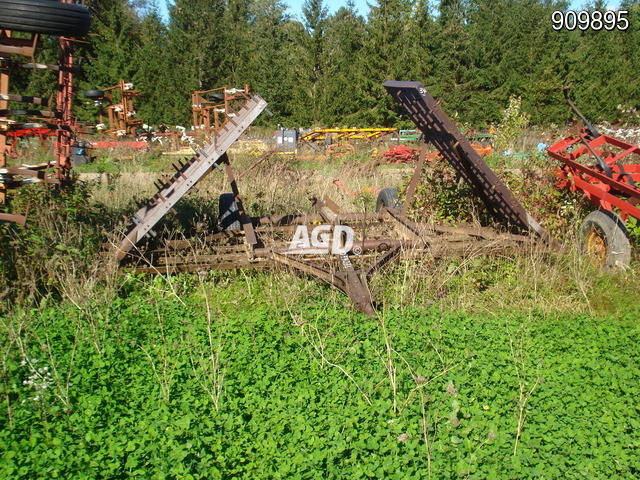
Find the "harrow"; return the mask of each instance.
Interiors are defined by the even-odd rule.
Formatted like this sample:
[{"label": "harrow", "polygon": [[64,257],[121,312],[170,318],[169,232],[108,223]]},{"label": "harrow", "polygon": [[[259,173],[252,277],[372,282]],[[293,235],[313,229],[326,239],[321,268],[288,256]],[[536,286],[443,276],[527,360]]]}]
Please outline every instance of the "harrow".
[{"label": "harrow", "polygon": [[[175,166],[176,174],[168,181],[158,183],[158,191],[134,216],[114,254],[124,265],[142,273],[169,274],[179,272],[196,272],[219,269],[286,267],[329,283],[346,294],[358,310],[372,316],[376,315],[376,302],[368,288],[371,278],[395,260],[402,258],[435,258],[454,255],[459,256],[515,253],[540,242],[528,233],[533,232],[550,243],[551,239],[531,217],[487,166],[468,141],[451,122],[419,82],[387,82],[383,85],[413,120],[426,139],[432,143],[466,181],[470,182],[495,216],[507,228],[500,231],[492,228],[471,226],[451,227],[434,223],[417,223],[406,217],[406,211],[419,180],[427,148],[423,147],[403,206],[384,197],[376,213],[343,212],[330,197],[311,197],[312,214],[251,217],[245,209],[235,175],[226,151],[267,105],[258,95],[242,94],[236,98],[231,112],[213,133],[208,143],[187,162]],[[154,227],[176,202],[212,170],[218,170],[226,175],[232,194],[222,194],[220,200],[220,230],[206,236],[187,240],[167,239],[155,247],[144,239],[155,235]],[[380,191],[383,196],[390,189]]]}]

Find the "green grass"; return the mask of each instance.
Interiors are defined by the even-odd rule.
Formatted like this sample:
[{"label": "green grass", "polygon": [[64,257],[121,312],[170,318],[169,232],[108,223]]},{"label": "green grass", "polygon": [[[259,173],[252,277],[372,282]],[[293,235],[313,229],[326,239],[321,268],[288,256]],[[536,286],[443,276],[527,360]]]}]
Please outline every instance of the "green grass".
[{"label": "green grass", "polygon": [[[636,478],[640,472],[637,410],[640,333],[634,313],[620,317],[499,311],[484,315],[445,311],[436,306],[401,308],[388,305],[378,322],[343,308],[323,287],[303,299],[273,301],[301,282],[287,275],[275,277],[259,273],[243,277],[217,273],[199,281],[191,277],[147,281],[130,277],[110,304],[56,305],[3,317],[3,379],[0,477],[6,478],[87,478],[526,478]],[[37,371],[46,367],[50,373],[45,381]]]}]

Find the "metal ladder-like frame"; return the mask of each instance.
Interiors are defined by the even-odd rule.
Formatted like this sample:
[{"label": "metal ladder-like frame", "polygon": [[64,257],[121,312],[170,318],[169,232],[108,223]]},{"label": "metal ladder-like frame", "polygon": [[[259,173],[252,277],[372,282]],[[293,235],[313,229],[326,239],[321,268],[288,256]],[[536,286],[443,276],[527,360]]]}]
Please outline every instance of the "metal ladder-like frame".
[{"label": "metal ladder-like frame", "polygon": [[391,96],[395,99],[424,135],[426,141],[430,141],[462,178],[472,186],[497,220],[525,231],[535,232],[547,243],[552,244],[556,241],[533,219],[504,183],[500,180],[473,148],[470,143],[442,110],[438,104],[421,83],[412,81],[387,81],[382,84]]},{"label": "metal ladder-like frame", "polygon": [[167,182],[158,185],[158,192],[132,216],[133,222],[126,231],[123,239],[115,252],[117,258],[121,259],[139,242],[147,235],[155,235],[152,229],[182,197],[214,168],[223,169],[221,164],[225,164],[225,169],[228,177],[230,173],[226,152],[232,145],[266,107],[268,103],[256,94],[247,99],[246,103],[239,109],[233,117],[229,117],[223,127],[212,136],[209,142],[188,161],[180,166],[174,165],[176,172]]}]

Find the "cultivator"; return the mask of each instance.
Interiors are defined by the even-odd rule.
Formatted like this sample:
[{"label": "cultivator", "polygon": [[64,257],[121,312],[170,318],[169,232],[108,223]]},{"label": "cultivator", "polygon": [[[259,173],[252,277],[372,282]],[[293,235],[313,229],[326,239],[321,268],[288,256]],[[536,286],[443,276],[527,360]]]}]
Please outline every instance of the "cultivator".
[{"label": "cultivator", "polygon": [[548,155],[563,164],[558,174],[559,179],[558,186],[583,193],[598,209],[587,216],[582,226],[582,231],[586,253],[590,255],[599,263],[607,267],[620,268],[628,268],[631,257],[631,247],[624,222],[630,215],[640,221],[640,186],[640,147],[610,136],[599,133],[570,100],[568,96],[568,87],[564,87],[565,97],[570,107],[582,120],[586,126],[577,136],[570,136],[558,142],[547,150]]},{"label": "cultivator", "polygon": [[301,134],[299,140],[302,142],[331,144],[335,141],[365,140],[369,141],[374,140],[378,140],[384,137],[397,134],[398,130],[394,128],[317,128],[308,132]]},{"label": "cultivator", "polygon": [[232,88],[224,86],[219,88],[202,91],[197,91],[192,94],[192,118],[194,129],[203,131],[205,133],[218,130],[226,123],[227,119],[235,116],[234,105],[238,100],[246,97],[250,94],[248,85],[244,85],[243,89]]},{"label": "cultivator", "polygon": [[[498,232],[492,228],[446,226],[433,223],[416,223],[405,217],[406,208],[399,209],[396,205],[386,205],[377,213],[344,213],[329,197],[311,198],[314,214],[252,217],[245,211],[232,168],[225,152],[265,107],[266,103],[260,97],[244,95],[236,115],[230,116],[206,146],[187,163],[176,167],[177,172],[171,180],[159,186],[158,193],[137,212],[115,254],[123,263],[143,273],[197,272],[218,269],[286,267],[318,278],[336,287],[347,295],[359,311],[375,316],[375,302],[368,285],[371,278],[396,258],[435,258],[452,255],[466,256],[516,252],[537,241],[523,232],[533,231],[547,238],[546,234],[495,176],[418,82],[388,82],[384,85],[415,121],[418,127],[467,181],[474,185],[499,219],[522,230],[517,233]],[[212,168],[224,170],[233,192],[231,203],[221,201],[221,224],[227,228],[207,236],[188,240],[170,239],[160,243],[160,248],[142,247],[141,241],[172,206]],[[412,195],[419,178],[426,151],[425,146],[415,172],[408,195]]]},{"label": "cultivator", "polygon": [[[70,151],[74,141],[74,119],[72,114],[73,92],[73,77],[80,69],[74,65],[74,35],[82,36],[87,33],[91,17],[87,10],[69,0],[58,2],[46,2],[38,6],[39,10],[30,10],[29,6],[16,10],[8,7],[0,13],[0,206],[5,206],[7,191],[30,183],[65,184],[70,182]],[[10,73],[19,69],[35,70],[44,69],[57,72],[57,80],[55,104],[48,98],[9,94]],[[54,136],[54,150],[55,160],[34,165],[23,164],[12,166],[7,164],[7,159],[17,156],[16,146],[19,139],[33,136],[45,139]],[[59,57],[57,65],[48,65],[24,60],[33,58],[39,42],[39,33],[59,35]],[[0,220],[24,224],[26,219],[23,215],[0,213]],[[9,109],[9,102],[29,103],[41,108],[31,109]],[[28,38],[14,37],[7,27],[30,34]],[[57,15],[68,16],[67,23],[50,22]],[[29,123],[12,119],[11,116],[30,117]]]}]

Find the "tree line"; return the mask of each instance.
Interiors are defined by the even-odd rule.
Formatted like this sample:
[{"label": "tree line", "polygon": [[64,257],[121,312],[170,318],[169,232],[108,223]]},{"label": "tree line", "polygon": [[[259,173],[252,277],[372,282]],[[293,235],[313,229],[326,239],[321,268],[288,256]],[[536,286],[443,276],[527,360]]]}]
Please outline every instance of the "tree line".
[{"label": "tree line", "polygon": [[[587,117],[595,121],[628,121],[634,108],[640,107],[640,5],[629,0],[622,1],[621,9],[629,11],[627,30],[553,30],[552,13],[569,10],[569,2],[554,0],[441,0],[435,4],[425,0],[372,0],[368,12],[358,12],[352,0],[330,15],[324,0],[305,0],[301,22],[292,18],[284,4],[277,0],[175,0],[168,10],[168,18],[162,18],[156,0],[86,0],[94,19],[91,33],[78,48],[84,70],[77,83],[79,90],[102,88],[114,85],[121,79],[131,81],[142,94],[136,105],[138,116],[150,124],[190,124],[192,92],[224,86],[236,87],[247,84],[269,102],[274,117],[261,120],[290,127],[333,126],[341,127],[410,126],[381,84],[388,79],[421,81],[455,120],[477,128],[498,122],[512,95],[522,97],[522,107],[535,125],[564,124],[572,117],[560,90],[563,85],[572,84],[571,95]],[[86,101],[78,107],[81,119],[95,118],[95,108]],[[606,11],[605,4],[599,0],[583,9]],[[30,79],[29,89],[41,88],[43,79]],[[42,55],[54,55],[44,47]]]}]

